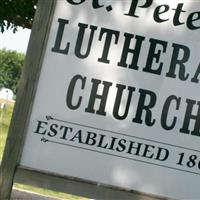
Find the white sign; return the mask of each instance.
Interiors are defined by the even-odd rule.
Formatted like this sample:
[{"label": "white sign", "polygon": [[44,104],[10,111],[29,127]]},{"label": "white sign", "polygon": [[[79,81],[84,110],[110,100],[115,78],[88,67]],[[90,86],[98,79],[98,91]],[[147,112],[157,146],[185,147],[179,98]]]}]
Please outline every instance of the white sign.
[{"label": "white sign", "polygon": [[150,0],[138,1],[109,1],[59,0],[56,7],[40,78],[21,161],[21,165],[35,169],[95,182],[111,186],[179,199],[200,199],[199,185],[200,181],[200,88],[199,84],[200,74],[199,38],[200,22],[200,4],[196,1],[154,1]]}]

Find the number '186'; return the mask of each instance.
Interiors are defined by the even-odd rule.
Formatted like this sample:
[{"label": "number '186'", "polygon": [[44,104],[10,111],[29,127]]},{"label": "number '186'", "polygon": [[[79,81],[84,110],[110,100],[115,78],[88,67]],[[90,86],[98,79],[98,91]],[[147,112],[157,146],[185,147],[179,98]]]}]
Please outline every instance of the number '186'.
[{"label": "number '186'", "polygon": [[181,154],[177,154],[179,155],[179,159],[177,163],[175,164],[183,166],[184,165],[185,165],[190,168],[192,168],[196,166],[196,164],[199,170],[200,168],[200,161],[198,160],[196,159],[198,159],[197,155],[191,155],[186,157],[185,154],[186,153],[179,153]]}]

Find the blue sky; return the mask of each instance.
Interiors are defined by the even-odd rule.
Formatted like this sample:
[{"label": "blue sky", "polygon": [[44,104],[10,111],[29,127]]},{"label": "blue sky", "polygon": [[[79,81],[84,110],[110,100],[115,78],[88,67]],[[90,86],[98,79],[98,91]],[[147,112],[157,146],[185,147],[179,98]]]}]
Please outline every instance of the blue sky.
[{"label": "blue sky", "polygon": [[28,44],[29,39],[31,31],[32,30],[19,28],[17,32],[15,34],[11,31],[13,30],[7,30],[3,33],[4,34],[0,33],[0,49],[6,48],[8,50],[14,50],[21,53],[26,53],[26,51]]}]

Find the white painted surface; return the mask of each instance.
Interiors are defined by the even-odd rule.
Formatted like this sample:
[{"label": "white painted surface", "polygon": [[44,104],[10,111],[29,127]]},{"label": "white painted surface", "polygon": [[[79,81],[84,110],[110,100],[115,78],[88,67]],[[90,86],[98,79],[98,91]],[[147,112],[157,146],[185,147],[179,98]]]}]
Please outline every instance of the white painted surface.
[{"label": "white painted surface", "polygon": [[[199,137],[180,133],[185,114],[187,98],[199,100],[199,85],[190,81],[182,81],[177,78],[173,79],[165,76],[169,69],[173,48],[172,43],[187,45],[191,51],[190,59],[187,63],[187,72],[192,76],[196,70],[200,60],[199,53],[199,30],[192,31],[183,26],[172,27],[172,21],[161,24],[155,23],[152,19],[152,10],[141,12],[142,17],[136,18],[128,17],[122,14],[127,12],[131,2],[112,1],[114,10],[110,13],[103,9],[92,10],[91,2],[87,2],[79,6],[73,6],[64,1],[58,1],[44,60],[27,136],[20,165],[32,168],[74,177],[128,189],[180,199],[200,199],[199,185],[200,181],[200,171],[199,167],[200,155],[199,149],[200,141]],[[71,140],[80,129],[82,138],[85,141],[89,132],[96,132],[98,139],[101,135],[105,135],[104,144],[111,142],[113,137],[126,140],[126,149],[130,141],[155,146],[150,153],[154,155],[152,159],[127,153],[127,149],[121,152],[105,148],[101,148],[96,145],[87,145],[78,138]],[[128,69],[116,66],[120,59],[124,38],[124,32],[145,36],[139,60],[139,70]],[[91,78],[112,82],[113,84],[109,92],[105,116],[85,112],[91,92]],[[153,111],[153,117],[157,122],[151,127],[144,124],[132,123],[138,104],[139,88],[152,91],[157,94],[157,101]],[[78,31],[78,22],[98,26],[91,52],[87,59],[79,59],[74,54],[74,48]],[[166,53],[161,55],[160,59],[164,64],[161,75],[157,75],[143,72],[142,68],[146,65],[150,37],[168,42]],[[115,84],[122,84],[136,88],[132,98],[128,116],[123,120],[114,119],[112,107],[114,103],[116,92]],[[109,54],[110,63],[106,64],[96,61],[102,54],[103,42],[98,41],[99,33],[101,27],[120,31],[119,41],[117,47],[112,43],[111,50]],[[161,127],[160,120],[164,103],[171,94],[182,98],[178,111],[172,106],[168,116],[169,122],[177,117],[176,127],[169,131],[165,130]],[[82,96],[81,106],[75,110],[69,109],[66,104],[66,98],[68,87],[73,77],[78,74],[87,77],[85,89],[81,90],[80,85],[75,87],[74,101]],[[66,43],[70,41],[70,50],[68,55],[56,53],[51,51],[54,44],[58,27],[58,18],[68,19],[69,23],[66,27],[62,44],[62,48],[66,48]],[[187,158],[191,155],[197,154],[196,167],[187,167],[185,159],[183,167],[177,164],[181,153],[184,153]],[[165,161],[155,160],[159,147],[169,150],[169,158]],[[195,1],[185,1],[185,9],[191,12],[200,9],[199,3]],[[69,127],[74,130],[68,132],[66,141],[62,139],[61,126]],[[48,136],[51,124],[56,124],[57,134],[52,137]],[[49,125],[42,124],[39,131],[45,135],[36,134],[38,120],[43,121]],[[173,12],[172,9],[166,17],[172,18]],[[190,130],[194,126],[191,121]],[[98,102],[95,107],[98,108]]]}]

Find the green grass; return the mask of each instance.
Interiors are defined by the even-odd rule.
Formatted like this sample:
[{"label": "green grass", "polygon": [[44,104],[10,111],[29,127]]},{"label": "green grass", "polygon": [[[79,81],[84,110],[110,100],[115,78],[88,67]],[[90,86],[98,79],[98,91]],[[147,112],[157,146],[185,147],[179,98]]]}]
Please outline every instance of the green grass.
[{"label": "green grass", "polygon": [[[0,111],[0,161],[2,158],[3,152],[5,145],[8,129],[10,123],[11,115],[12,117],[13,105],[11,104],[5,104],[4,109],[1,108]],[[0,102],[0,106],[2,103],[6,103],[1,100]]]},{"label": "green grass", "polygon": [[53,197],[64,200],[86,200],[86,198],[76,196],[68,194],[57,192],[41,188],[31,187],[33,186],[24,185],[16,183],[14,183],[14,187],[20,189],[33,192],[39,194],[45,195],[46,196]]},{"label": "green grass", "polygon": [[[6,139],[11,118],[14,105],[13,104],[9,104],[7,103],[4,109],[0,109],[0,162],[2,159],[3,152],[5,145]],[[39,188],[34,187],[26,185],[15,183],[14,182],[14,187],[20,189],[29,191],[40,194],[58,198],[64,200],[86,200],[86,198],[76,196],[68,194],[57,192],[45,189]],[[0,102],[0,106],[2,102],[2,100],[1,99]]]}]

